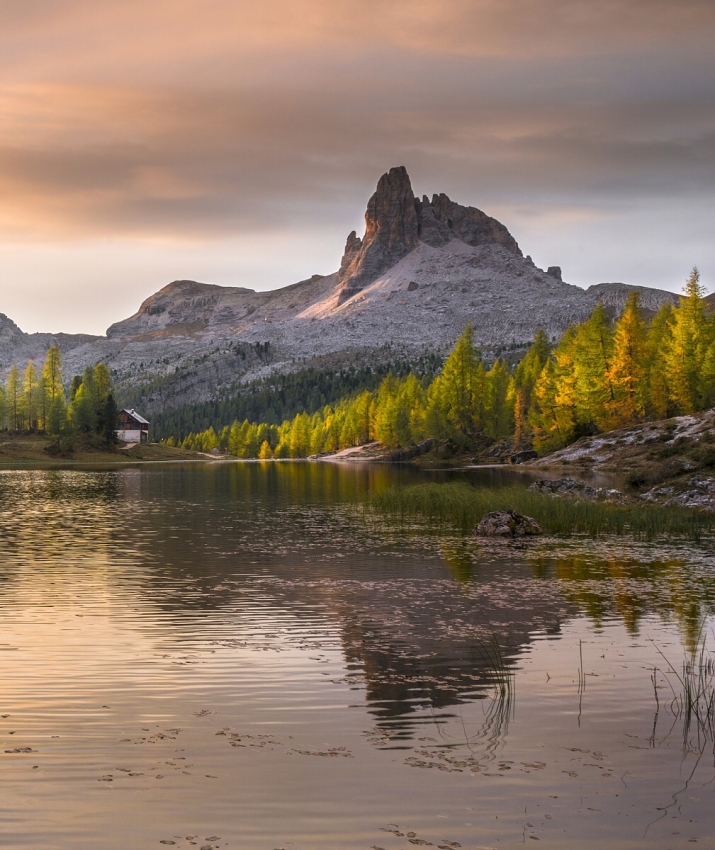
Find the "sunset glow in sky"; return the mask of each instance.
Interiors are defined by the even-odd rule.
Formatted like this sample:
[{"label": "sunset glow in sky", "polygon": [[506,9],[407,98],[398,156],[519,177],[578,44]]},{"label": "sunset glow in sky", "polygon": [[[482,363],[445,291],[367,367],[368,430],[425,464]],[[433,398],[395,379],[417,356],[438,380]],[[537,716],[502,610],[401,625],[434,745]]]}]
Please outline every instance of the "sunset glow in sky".
[{"label": "sunset glow in sky", "polygon": [[266,289],[337,269],[348,231],[362,232],[362,214],[379,176],[393,165],[406,165],[417,194],[443,192],[500,218],[539,266],[562,265],[565,280],[584,286],[614,280],[679,290],[693,264],[700,266],[705,286],[715,290],[715,4],[710,0],[372,0],[280,0],[252,3],[241,0],[62,0],[5,0],[0,8],[0,309],[26,330],[102,333],[110,323],[132,314],[143,299],[176,277]]}]

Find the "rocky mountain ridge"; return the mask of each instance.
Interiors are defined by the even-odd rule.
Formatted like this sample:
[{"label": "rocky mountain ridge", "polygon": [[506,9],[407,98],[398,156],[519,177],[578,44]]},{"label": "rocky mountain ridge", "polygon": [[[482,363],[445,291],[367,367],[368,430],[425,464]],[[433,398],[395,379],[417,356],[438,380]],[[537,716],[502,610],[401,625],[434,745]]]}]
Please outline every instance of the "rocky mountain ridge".
[{"label": "rocky mountain ridge", "polygon": [[500,245],[519,256],[523,256],[515,240],[503,225],[476,208],[462,206],[452,201],[445,194],[433,195],[431,203],[425,195],[421,201],[414,196],[408,174],[404,166],[392,169],[380,178],[376,191],[369,200],[365,216],[365,235],[361,240],[354,231],[349,234],[337,279],[341,288],[338,302],[342,304],[395,265],[423,242],[431,247],[442,248],[455,239],[473,247],[485,245]]},{"label": "rocky mountain ridge", "polygon": [[[401,167],[384,174],[367,206],[365,236],[349,235],[340,268],[331,275],[314,277],[269,292],[176,280],[144,301],[135,315],[110,326],[105,337],[23,334],[8,318],[0,319],[0,367],[42,357],[48,345],[58,344],[63,352],[67,376],[103,359],[112,370],[119,388],[125,393],[143,386],[142,408],[150,412],[208,399],[245,381],[314,364],[326,368],[400,358],[409,360],[429,352],[446,353],[470,320],[478,343],[492,352],[525,347],[539,328],[556,339],[570,323],[583,320],[600,299],[616,315],[633,287],[623,284],[599,284],[587,290],[563,282],[558,266],[543,271],[525,256],[505,226],[476,208],[458,205],[443,194],[416,199],[406,170]],[[646,308],[654,311],[665,301],[678,302],[673,293],[639,287]]]},{"label": "rocky mountain ridge", "polygon": [[102,338],[87,334],[42,333],[26,334],[8,317],[0,312],[0,370],[4,371],[14,362],[23,368],[29,360],[42,361],[49,347],[56,345],[64,352],[68,352],[79,346],[89,344]]}]

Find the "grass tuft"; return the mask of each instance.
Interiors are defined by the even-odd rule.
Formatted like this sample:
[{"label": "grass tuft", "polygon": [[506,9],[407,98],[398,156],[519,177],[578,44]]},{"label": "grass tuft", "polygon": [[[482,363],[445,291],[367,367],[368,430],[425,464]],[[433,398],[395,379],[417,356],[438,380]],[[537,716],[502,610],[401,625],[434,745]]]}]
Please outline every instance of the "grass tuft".
[{"label": "grass tuft", "polygon": [[[680,673],[653,641],[657,651],[666,662],[668,669],[661,672],[672,692],[672,699],[666,704],[671,714],[682,722],[683,750],[701,753],[709,742],[715,747],[715,657],[707,650],[705,638],[701,635],[697,647],[682,660]],[[654,743],[660,705],[657,684],[657,675],[659,671],[655,667],[652,676],[656,701],[656,712],[654,722],[652,739]],[[676,691],[669,677],[674,677],[680,686]]]}]

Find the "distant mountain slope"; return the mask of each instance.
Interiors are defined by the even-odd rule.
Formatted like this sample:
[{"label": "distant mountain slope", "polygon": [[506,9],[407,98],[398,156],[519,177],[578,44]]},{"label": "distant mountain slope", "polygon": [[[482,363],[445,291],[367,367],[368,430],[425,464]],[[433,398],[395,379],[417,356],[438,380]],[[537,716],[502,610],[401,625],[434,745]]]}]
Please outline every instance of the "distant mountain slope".
[{"label": "distant mountain slope", "polygon": [[84,334],[59,334],[44,333],[26,334],[10,319],[4,314],[0,313],[0,370],[6,371],[14,362],[23,367],[31,359],[39,363],[44,359],[47,349],[53,345],[58,345],[65,353],[81,345],[87,344],[102,338]]},{"label": "distant mountain slope", "polygon": [[604,304],[610,314],[614,317],[620,314],[630,294],[634,290],[639,291],[641,307],[646,315],[654,315],[664,303],[679,304],[679,297],[676,293],[645,287],[614,282],[592,285],[586,290],[587,294],[593,295]]},{"label": "distant mountain slope", "polygon": [[[583,320],[600,299],[616,314],[633,288],[623,284],[599,284],[586,291],[562,281],[559,267],[543,271],[524,255],[506,227],[476,208],[461,206],[442,194],[420,200],[415,197],[405,168],[394,168],[381,178],[365,212],[365,236],[349,235],[339,271],[268,292],[176,280],[146,300],[134,316],[111,325],[105,338],[25,335],[8,320],[0,324],[1,365],[41,356],[51,338],[63,348],[68,375],[102,359],[110,366],[121,391],[142,387],[141,405],[148,413],[229,394],[236,385],[278,371],[287,372],[313,365],[321,369],[415,358],[427,352],[446,353],[469,320],[481,345],[492,350],[524,347],[539,328],[555,339],[570,323]],[[676,297],[671,293],[638,287],[649,311]]]}]

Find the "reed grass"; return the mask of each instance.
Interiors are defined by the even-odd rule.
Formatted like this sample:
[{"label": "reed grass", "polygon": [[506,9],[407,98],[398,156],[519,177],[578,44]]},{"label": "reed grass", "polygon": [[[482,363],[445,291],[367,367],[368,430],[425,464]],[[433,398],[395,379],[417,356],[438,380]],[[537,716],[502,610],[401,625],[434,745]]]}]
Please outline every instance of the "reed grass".
[{"label": "reed grass", "polygon": [[[676,667],[654,643],[655,648],[667,664],[667,670],[661,671],[671,689],[672,698],[667,705],[674,718],[682,720],[683,750],[702,751],[707,743],[715,745],[715,656],[707,650],[705,637],[701,635],[695,650],[684,657],[680,666],[680,672]],[[655,730],[660,704],[657,691],[657,677],[658,669],[654,669],[652,677],[656,700],[656,718],[654,722],[653,740],[655,738]],[[674,688],[669,676],[674,677],[679,685],[679,689]]]},{"label": "reed grass", "polygon": [[557,535],[583,534],[595,537],[603,535],[627,535],[648,540],[661,536],[682,537],[696,541],[715,530],[715,514],[691,509],[637,504],[621,505],[564,498],[531,491],[522,487],[478,488],[464,482],[451,482],[392,487],[373,496],[370,501],[371,507],[402,522],[419,516],[438,525],[449,525],[469,533],[487,512],[511,508],[535,519],[547,533]]},{"label": "reed grass", "polygon": [[476,732],[469,733],[463,717],[462,720],[463,738],[454,737],[450,738],[443,730],[439,730],[440,735],[448,746],[466,745],[471,754],[470,766],[477,767],[483,762],[493,761],[499,747],[504,741],[508,733],[509,724],[514,715],[515,707],[515,669],[504,653],[495,634],[493,632],[487,642],[477,641],[477,646],[483,659],[483,682],[488,688],[488,692],[476,701],[483,709],[482,721]]}]

